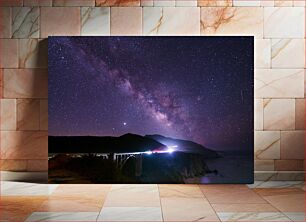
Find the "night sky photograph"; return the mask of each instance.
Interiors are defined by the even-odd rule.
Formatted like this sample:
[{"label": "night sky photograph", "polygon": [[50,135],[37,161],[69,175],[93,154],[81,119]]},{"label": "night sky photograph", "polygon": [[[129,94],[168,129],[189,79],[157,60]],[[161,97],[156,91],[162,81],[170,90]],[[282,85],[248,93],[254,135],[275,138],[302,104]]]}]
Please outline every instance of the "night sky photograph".
[{"label": "night sky photograph", "polygon": [[203,37],[52,37],[48,38],[49,142],[49,182],[64,183],[238,183],[249,183],[253,182],[254,66],[254,38],[249,36]]}]

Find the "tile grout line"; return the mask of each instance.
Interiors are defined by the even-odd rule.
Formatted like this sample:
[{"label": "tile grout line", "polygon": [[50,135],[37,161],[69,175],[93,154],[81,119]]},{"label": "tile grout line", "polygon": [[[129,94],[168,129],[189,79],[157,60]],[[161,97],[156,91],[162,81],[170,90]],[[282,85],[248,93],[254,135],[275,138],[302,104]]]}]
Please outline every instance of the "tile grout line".
[{"label": "tile grout line", "polygon": [[[215,213],[215,214],[219,220],[219,221],[223,222],[222,221],[218,214],[214,208],[209,200],[206,196],[203,191],[200,187],[202,185],[197,184],[199,185],[197,185],[201,192],[203,196],[207,201]],[[205,187],[205,184],[204,185]]]},{"label": "tile grout line", "polygon": [[160,205],[161,214],[162,220],[164,222],[164,218],[163,213],[162,206],[160,193],[159,184],[156,184],[157,186],[159,199]]},{"label": "tile grout line", "polygon": [[[250,190],[262,198],[266,203],[267,204],[271,205],[273,207],[277,210],[277,213],[279,213],[283,216],[291,221],[294,221],[292,220],[283,212],[278,208],[271,203],[262,196],[256,192],[252,189],[247,186],[249,189]],[[217,213],[212,205],[212,204],[209,200],[205,195],[201,188],[200,189],[202,193],[205,198],[209,203],[211,207],[214,211],[217,216],[220,220],[222,222],[222,220],[219,216],[218,213]],[[259,212],[253,211],[255,212],[248,212],[251,213],[265,213],[263,212]],[[246,213],[244,212],[231,212],[234,213]],[[267,213],[274,213],[272,212],[264,212]],[[199,184],[198,186],[200,186]],[[250,204],[252,204],[251,202]]]},{"label": "tile grout line", "polygon": [[113,186],[113,184],[111,184],[111,185],[108,192],[107,191],[107,195],[105,195],[105,199],[98,214],[96,220],[97,222],[99,218],[102,210],[103,208],[107,197],[111,191],[111,189]]},{"label": "tile grout line", "polygon": [[[276,209],[278,213],[279,213],[290,220],[291,221],[292,221],[289,217],[284,214],[279,208],[275,206],[267,200],[261,195],[254,191],[252,192],[254,192],[258,195],[269,204]],[[265,188],[258,188],[261,189],[267,189]]]}]

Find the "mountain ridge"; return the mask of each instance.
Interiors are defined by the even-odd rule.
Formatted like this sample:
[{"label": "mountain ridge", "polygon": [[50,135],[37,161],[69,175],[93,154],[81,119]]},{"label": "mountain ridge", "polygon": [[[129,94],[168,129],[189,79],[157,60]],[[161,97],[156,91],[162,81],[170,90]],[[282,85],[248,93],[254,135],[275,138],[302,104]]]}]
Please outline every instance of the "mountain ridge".
[{"label": "mountain ridge", "polygon": [[128,133],[122,135],[118,137],[108,136],[49,136],[48,144],[49,148],[49,153],[119,153],[140,152],[144,152],[157,150],[166,151],[170,146],[175,147],[175,151],[204,154],[208,157],[214,158],[219,156],[216,152],[205,147],[192,141],[176,139],[168,137],[163,136],[158,134],[148,135],[143,136],[136,134]]}]

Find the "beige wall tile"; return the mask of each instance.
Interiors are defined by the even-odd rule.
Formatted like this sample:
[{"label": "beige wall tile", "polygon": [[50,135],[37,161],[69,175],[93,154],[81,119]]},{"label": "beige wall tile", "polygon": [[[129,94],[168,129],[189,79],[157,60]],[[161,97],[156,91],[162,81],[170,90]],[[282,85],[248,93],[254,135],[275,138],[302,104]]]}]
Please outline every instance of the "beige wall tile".
[{"label": "beige wall tile", "polygon": [[48,100],[40,100],[40,130],[48,130]]},{"label": "beige wall tile", "polygon": [[274,0],[261,0],[261,6],[269,7],[270,6],[274,6]]},{"label": "beige wall tile", "polygon": [[305,63],[305,40],[303,39],[272,39],[272,67],[275,68],[304,68],[305,66],[304,61]]},{"label": "beige wall tile", "polygon": [[27,160],[27,171],[37,172],[42,171],[48,171],[48,159],[44,159],[46,160]]},{"label": "beige wall tile", "polygon": [[47,41],[46,39],[42,40],[34,39],[20,39],[19,42],[19,68],[47,68],[48,64],[47,65],[48,53]]},{"label": "beige wall tile", "polygon": [[142,5],[140,6],[153,6],[153,4],[154,0],[141,0],[140,4]]},{"label": "beige wall tile", "polygon": [[255,73],[255,94],[256,98],[303,98],[304,94],[304,69],[257,69]]},{"label": "beige wall tile", "polygon": [[17,102],[17,130],[39,130],[39,121],[40,105],[40,101],[37,99],[18,99]]},{"label": "beige wall tile", "polygon": [[21,131],[1,131],[1,154],[2,158],[7,159],[47,159],[48,149],[47,147],[48,143],[48,137],[47,132],[22,131]]},{"label": "beige wall tile", "polygon": [[254,126],[255,130],[263,130],[263,99],[255,99],[255,103],[254,108],[255,106],[255,110],[254,115],[255,113],[254,120]]},{"label": "beige wall tile", "polygon": [[16,171],[14,172],[21,171],[26,171],[27,167],[27,161],[25,160],[13,160],[7,159],[3,159],[1,160],[0,161],[0,169],[3,171]]},{"label": "beige wall tile", "polygon": [[16,130],[16,100],[14,99],[1,99],[0,102],[1,114],[0,118],[1,130]]},{"label": "beige wall tile", "polygon": [[0,68],[18,68],[18,40],[12,39],[0,39]]},{"label": "beige wall tile", "polygon": [[13,7],[12,10],[12,37],[15,38],[38,38],[39,36],[39,20],[40,12],[38,7]]},{"label": "beige wall tile", "polygon": [[52,0],[23,0],[24,2],[24,6],[52,6]]},{"label": "beige wall tile", "polygon": [[253,35],[257,38],[262,38],[263,34],[263,9],[259,7],[201,7],[201,34],[204,35]]},{"label": "beige wall tile", "polygon": [[193,7],[197,6],[197,0],[176,0],[175,3],[176,6],[189,7]]},{"label": "beige wall tile", "polygon": [[271,40],[269,39],[255,39],[255,67],[258,68],[270,68],[271,66]]},{"label": "beige wall tile", "polygon": [[95,6],[95,0],[53,0],[53,6]]},{"label": "beige wall tile", "polygon": [[261,5],[261,1],[259,0],[233,0],[233,5],[234,7],[245,6],[252,7],[250,6],[255,6],[259,7]]},{"label": "beige wall tile", "polygon": [[295,127],[295,100],[293,99],[264,99],[264,130],[285,130],[294,129]]},{"label": "beige wall tile", "polygon": [[140,7],[112,7],[111,10],[111,35],[141,35],[142,31],[142,8]]},{"label": "beige wall tile", "polygon": [[[306,96],[306,69],[304,69],[304,99]],[[305,59],[306,61],[306,58]]]},{"label": "beige wall tile", "polygon": [[153,3],[154,7],[164,7],[166,6],[171,7],[175,6],[175,4],[176,0],[153,0]]},{"label": "beige wall tile", "polygon": [[305,7],[306,6],[306,2],[303,0],[293,0],[293,5],[296,7]]},{"label": "beige wall tile", "polygon": [[198,0],[198,6],[206,6],[204,7],[212,6],[210,7],[217,6],[222,7],[231,6],[233,5],[233,1],[231,0]]},{"label": "beige wall tile", "polygon": [[293,0],[274,0],[274,6],[277,7],[288,7],[293,6]]},{"label": "beige wall tile", "polygon": [[281,134],[281,159],[304,159],[304,155],[305,141],[304,143],[305,137],[305,132],[303,131],[282,131]]},{"label": "beige wall tile", "polygon": [[[260,98],[291,98],[289,99],[255,99],[255,130],[270,129],[280,130],[287,129],[304,129],[304,99],[291,99],[303,97],[301,71],[293,74],[293,69],[284,70],[278,69],[270,70],[271,65],[275,68],[304,68],[305,42],[301,39],[286,39],[290,38],[304,38],[305,12],[293,8],[285,7],[288,3],[275,2],[280,8],[239,7],[229,8],[219,7],[233,5],[231,0],[210,1],[206,0],[198,0],[198,6],[219,6],[202,8],[200,17],[200,9],[195,7],[158,7],[144,8],[142,17],[142,9],[137,7],[121,8],[112,8],[112,21],[110,21],[110,8],[75,7],[67,8],[42,8],[41,27],[41,32],[43,39],[49,35],[109,35],[111,25],[113,35],[141,35],[143,26],[143,34],[160,35],[198,35],[201,27],[202,34],[207,35],[255,34],[260,39],[263,35],[263,9],[265,13],[265,25],[264,29],[265,37],[273,38],[271,55],[271,41],[266,39],[256,40],[256,68],[267,68],[260,71],[260,80],[266,81],[261,89],[256,91]],[[47,72],[43,69],[18,69],[4,71],[4,97],[9,98],[47,98]],[[38,68],[47,66],[46,55],[46,47],[41,54],[37,52],[38,39],[26,39],[14,40],[2,39],[0,44],[1,48],[0,68]],[[34,171],[47,170],[46,154],[42,160],[32,160],[33,149],[39,152],[38,145],[34,145],[31,152],[24,151],[24,144],[28,147],[43,141],[38,135],[27,134],[36,132],[11,132],[5,131],[5,135],[10,144],[5,142],[5,148],[9,146],[18,151],[4,152],[10,157],[28,158],[28,168],[24,167],[25,160],[13,160],[9,163],[4,163],[9,169]],[[0,8],[0,34],[0,38],[7,38],[12,35],[11,28],[12,26],[15,38],[39,38],[39,30],[35,31],[36,21],[32,27],[29,21],[37,18],[38,25],[39,8],[26,7],[22,8],[13,8],[15,20],[13,26],[10,23],[10,8]],[[26,100],[22,99],[18,102],[27,101],[34,101],[35,105],[27,104],[23,109],[30,111],[35,106],[35,111],[27,116],[21,111],[22,103],[18,104],[18,109],[22,114],[18,115],[18,128],[23,130],[32,129],[48,130],[48,103],[47,99],[39,100]],[[298,152],[301,158],[301,138],[300,131],[282,132],[281,141],[281,157],[286,156],[287,161],[275,161],[278,170],[292,170],[301,168],[301,161],[296,161]],[[260,159],[271,158],[267,160],[255,160],[255,170],[274,170],[274,164],[273,159],[277,159],[276,144],[260,153]],[[3,99],[9,103],[9,114],[15,113],[14,117],[4,117],[10,121],[1,123],[1,130],[16,130],[16,100],[10,99]],[[125,1],[115,0],[108,1],[102,0],[96,0],[98,6],[140,6],[140,0],[129,0]],[[155,0],[154,5],[177,6],[195,6],[196,0],[171,0],[167,1]],[[54,5],[61,6],[94,6],[94,0],[77,1],[73,0],[54,0]],[[24,6],[51,6],[51,0],[24,0]],[[6,5],[21,6],[22,0],[1,0],[0,6]],[[260,4],[257,0],[245,2],[236,0],[234,6],[248,6]],[[261,136],[268,144],[278,132],[264,131],[268,136]],[[153,6],[153,0],[141,1],[143,6]],[[263,0],[260,5],[270,6],[269,0]],[[19,128],[23,119],[30,125]],[[290,3],[299,6],[303,5],[296,0]],[[263,141],[255,139],[255,145]],[[4,107],[1,100],[1,112]],[[32,118],[34,114],[40,118]],[[33,35],[30,30],[34,27]],[[256,82],[256,87],[261,85]],[[3,14],[5,19],[1,19]],[[199,22],[201,16],[201,26]],[[279,141],[277,141],[279,151]]]},{"label": "beige wall tile", "polygon": [[254,147],[255,159],[271,160],[276,159],[280,159],[280,132],[278,131],[255,131],[254,136],[255,134]]},{"label": "beige wall tile", "polygon": [[108,1],[102,0],[96,0],[96,6],[140,6],[140,0],[123,0],[125,1],[119,0],[106,0]]},{"label": "beige wall tile", "polygon": [[264,10],[264,37],[267,38],[304,38],[305,24],[305,9],[298,7],[265,7]]},{"label": "beige wall tile", "polygon": [[0,99],[4,98],[3,97],[3,69],[0,69]]},{"label": "beige wall tile", "polygon": [[11,36],[11,18],[12,20],[11,13],[11,8],[9,7],[0,7],[0,38],[10,38]]},{"label": "beige wall tile", "polygon": [[56,36],[69,35],[80,35],[80,23],[81,25],[80,16],[80,8],[76,7],[42,7],[41,10],[41,38],[45,38],[49,36],[58,35]]},{"label": "beige wall tile", "polygon": [[303,160],[275,160],[275,170],[278,171],[303,171],[304,169],[304,165]]},{"label": "beige wall tile", "polygon": [[86,35],[84,36],[93,35],[110,35],[110,8],[108,7],[82,7],[81,10],[81,35]]},{"label": "beige wall tile", "polygon": [[290,171],[292,172],[284,171],[255,171],[254,174],[254,180],[261,181],[304,181],[304,173],[300,171]]},{"label": "beige wall tile", "polygon": [[273,171],[274,169],[274,160],[255,160],[254,165],[254,170],[259,171]]},{"label": "beige wall tile", "polygon": [[47,69],[4,69],[4,97],[7,98],[47,98],[48,94],[48,82]]},{"label": "beige wall tile", "polygon": [[[165,8],[159,7],[143,7],[143,34],[146,35],[200,35],[200,9],[196,7],[163,7]],[[190,15],[194,15],[191,17]]]},{"label": "beige wall tile", "polygon": [[13,6],[22,6],[23,2],[23,0],[0,0],[0,7]]},{"label": "beige wall tile", "polygon": [[305,99],[296,99],[295,102],[295,129],[300,130],[306,129],[305,128]]}]

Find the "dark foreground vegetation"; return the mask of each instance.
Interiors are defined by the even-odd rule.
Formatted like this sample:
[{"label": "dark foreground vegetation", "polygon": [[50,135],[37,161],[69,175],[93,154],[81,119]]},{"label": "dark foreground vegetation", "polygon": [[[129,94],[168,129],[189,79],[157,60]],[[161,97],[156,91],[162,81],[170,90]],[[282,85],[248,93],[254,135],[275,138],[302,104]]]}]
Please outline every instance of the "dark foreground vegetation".
[{"label": "dark foreground vegetation", "polygon": [[100,156],[93,154],[86,154],[76,157],[75,155],[67,154],[58,154],[49,160],[49,182],[52,183],[185,183],[186,179],[203,176],[209,173],[218,173],[215,171],[211,171],[205,162],[205,158],[203,155],[179,152],[175,152],[173,153],[162,153],[147,155],[145,154],[141,155],[141,167],[138,166],[137,162],[137,158],[131,157],[123,164],[119,164],[111,159],[106,159]]}]

